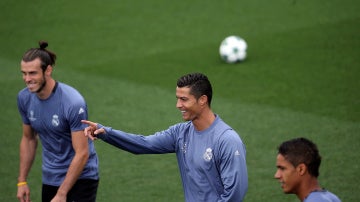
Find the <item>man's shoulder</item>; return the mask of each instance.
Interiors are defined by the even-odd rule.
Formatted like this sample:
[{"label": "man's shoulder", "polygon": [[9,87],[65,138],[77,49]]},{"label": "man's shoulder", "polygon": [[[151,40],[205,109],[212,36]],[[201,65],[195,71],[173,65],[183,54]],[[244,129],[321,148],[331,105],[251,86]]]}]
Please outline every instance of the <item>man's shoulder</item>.
[{"label": "man's shoulder", "polygon": [[177,123],[171,126],[170,127],[170,128],[180,130],[184,130],[188,129],[192,126],[192,122],[190,121],[187,121],[183,122]]},{"label": "man's shoulder", "polygon": [[18,92],[18,96],[24,96],[32,94],[31,93],[28,89],[27,87],[26,87],[22,89]]},{"label": "man's shoulder", "polygon": [[62,95],[63,99],[66,99],[74,101],[84,101],[84,99],[83,97],[78,90],[73,87],[69,85],[64,83],[58,82],[58,86],[56,90],[56,91],[60,91]]},{"label": "man's shoulder", "polygon": [[324,189],[324,190],[319,191],[315,191],[309,194],[310,195],[306,198],[305,198],[304,202],[341,202],[341,201],[336,195],[329,191]]},{"label": "man's shoulder", "polygon": [[29,91],[28,88],[23,88],[23,89],[19,91],[17,96],[18,102],[23,103],[27,103],[31,100],[31,96],[35,95]]},{"label": "man's shoulder", "polygon": [[234,136],[238,137],[239,136],[235,130],[229,125],[222,120],[218,115],[214,123],[213,130],[217,131],[215,133],[221,138],[225,138],[229,136]]},{"label": "man's shoulder", "polygon": [[68,93],[76,93],[80,94],[78,90],[76,88],[65,83],[60,82],[56,82],[58,83],[58,87],[56,88],[60,88],[59,89]]}]

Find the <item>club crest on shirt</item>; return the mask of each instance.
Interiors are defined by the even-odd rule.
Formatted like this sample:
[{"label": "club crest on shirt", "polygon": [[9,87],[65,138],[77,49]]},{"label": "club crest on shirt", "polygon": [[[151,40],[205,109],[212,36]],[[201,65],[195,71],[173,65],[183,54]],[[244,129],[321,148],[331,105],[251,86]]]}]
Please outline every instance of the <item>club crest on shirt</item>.
[{"label": "club crest on shirt", "polygon": [[212,158],[213,157],[212,150],[211,148],[207,148],[204,154],[203,155],[204,160],[207,162],[209,162]]},{"label": "club crest on shirt", "polygon": [[52,118],[52,125],[56,127],[60,124],[58,115],[54,114]]},{"label": "club crest on shirt", "polygon": [[36,118],[34,116],[34,111],[32,110],[30,110],[29,114],[31,115],[28,117],[30,121],[36,121]]}]

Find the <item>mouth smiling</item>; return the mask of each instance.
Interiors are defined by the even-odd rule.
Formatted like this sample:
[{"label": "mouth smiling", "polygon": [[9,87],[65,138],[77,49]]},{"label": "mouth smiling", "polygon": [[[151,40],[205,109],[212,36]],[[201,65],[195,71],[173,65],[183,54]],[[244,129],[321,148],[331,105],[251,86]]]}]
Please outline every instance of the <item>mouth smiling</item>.
[{"label": "mouth smiling", "polygon": [[32,83],[26,83],[27,88],[31,91],[35,91],[38,87],[38,84],[36,83],[30,82]]},{"label": "mouth smiling", "polygon": [[27,86],[29,88],[33,88],[37,85],[34,83],[28,83]]}]

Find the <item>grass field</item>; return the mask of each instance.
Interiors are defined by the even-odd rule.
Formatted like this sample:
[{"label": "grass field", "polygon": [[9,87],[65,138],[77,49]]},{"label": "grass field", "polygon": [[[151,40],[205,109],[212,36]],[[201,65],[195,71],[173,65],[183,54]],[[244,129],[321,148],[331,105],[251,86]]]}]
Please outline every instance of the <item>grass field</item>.
[{"label": "grass field", "polygon": [[[150,134],[181,121],[181,115],[175,107],[175,95],[176,79],[186,73],[199,71],[208,75],[214,87],[213,110],[239,133],[246,145],[249,176],[249,188],[245,201],[249,202],[270,201],[298,201],[294,195],[283,195],[278,182],[274,180],[276,148],[282,141],[295,137],[302,136],[312,139],[318,144],[323,160],[320,171],[320,181],[322,186],[337,194],[344,201],[360,201],[358,189],[360,162],[359,148],[360,138],[360,2],[353,0],[286,0],[264,1],[257,0],[201,1],[138,1],[134,0],[112,1],[18,1],[0,1],[0,77],[1,113],[0,120],[2,132],[0,144],[0,201],[16,201],[16,181],[18,173],[18,147],[21,134],[21,122],[16,105],[16,95],[24,86],[21,76],[19,63],[22,55],[28,48],[37,46],[37,42],[43,38],[49,41],[49,48],[59,55],[53,77],[77,88],[88,101],[90,120],[134,133]],[[133,201],[184,201],[175,154],[157,155],[132,155],[97,140],[96,147],[99,156],[101,181],[98,192],[98,202]],[[222,39],[233,34],[242,36],[249,43],[248,59],[240,64],[230,65],[222,62],[217,52]],[[41,151],[39,146],[38,154],[28,179],[34,202],[41,201]]]}]

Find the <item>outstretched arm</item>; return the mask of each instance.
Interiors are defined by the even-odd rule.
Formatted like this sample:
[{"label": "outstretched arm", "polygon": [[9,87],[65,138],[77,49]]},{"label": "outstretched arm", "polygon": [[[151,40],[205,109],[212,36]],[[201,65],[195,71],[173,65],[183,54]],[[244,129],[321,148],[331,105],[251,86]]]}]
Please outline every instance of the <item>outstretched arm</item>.
[{"label": "outstretched arm", "polygon": [[97,137],[105,142],[123,150],[130,152],[134,154],[150,154],[167,153],[171,153],[175,151],[176,137],[175,139],[176,133],[174,127],[170,127],[169,129],[155,133],[156,134],[146,136],[138,134],[133,134],[118,130],[113,129],[110,127],[105,127],[100,124],[86,120],[82,120],[82,123],[89,124],[84,130],[85,136],[86,136],[93,140],[97,139]]}]

